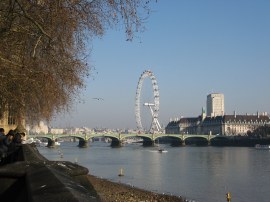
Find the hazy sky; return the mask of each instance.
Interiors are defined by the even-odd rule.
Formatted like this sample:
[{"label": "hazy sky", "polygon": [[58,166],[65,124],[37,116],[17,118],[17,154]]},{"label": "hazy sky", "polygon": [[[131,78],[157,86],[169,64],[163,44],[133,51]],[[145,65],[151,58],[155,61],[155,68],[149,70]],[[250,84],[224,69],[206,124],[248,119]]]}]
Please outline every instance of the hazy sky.
[{"label": "hazy sky", "polygon": [[[138,38],[131,42],[126,41],[124,30],[109,30],[102,39],[95,39],[91,46],[92,52],[89,61],[96,69],[94,77],[87,80],[87,87],[82,96],[84,103],[76,105],[71,113],[56,119],[51,126],[58,127],[81,127],[136,128],[135,114],[134,110],[136,89],[139,78],[144,70],[152,70],[157,79],[160,96],[160,107],[159,120],[164,126],[168,124],[170,118],[183,116],[187,117],[198,116],[201,112],[201,108],[206,106],[206,95],[212,92],[224,93],[225,99],[225,114],[233,114],[234,109],[239,114],[262,112],[270,112],[270,0],[206,0],[202,1],[196,0],[161,0],[153,4],[153,12],[145,24],[146,28],[145,32],[137,34]],[[151,86],[146,84],[149,80],[145,80],[144,97],[149,92],[148,100],[152,98]],[[96,97],[102,97],[104,101],[92,99]]]}]

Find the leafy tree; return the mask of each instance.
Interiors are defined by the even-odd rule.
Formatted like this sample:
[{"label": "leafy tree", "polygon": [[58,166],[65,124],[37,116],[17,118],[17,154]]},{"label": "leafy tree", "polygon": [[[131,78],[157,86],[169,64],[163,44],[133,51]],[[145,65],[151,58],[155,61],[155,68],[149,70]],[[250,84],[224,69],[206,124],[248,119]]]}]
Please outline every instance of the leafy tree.
[{"label": "leafy tree", "polygon": [[255,129],[252,133],[253,136],[268,137],[270,134],[270,125],[263,125],[265,126],[261,126]]},{"label": "leafy tree", "polygon": [[132,40],[134,32],[143,31],[143,23],[149,14],[149,7],[150,1],[142,0],[0,0],[0,59],[0,105],[2,114],[8,108],[12,110],[18,120],[26,117],[28,121],[36,122],[42,119],[49,120],[54,114],[63,110],[68,110],[74,101],[79,98],[79,93],[85,86],[85,80],[92,70],[91,65],[86,63],[86,58],[89,54],[86,50],[86,43],[96,36],[101,37],[104,33],[106,29],[113,28],[118,25],[124,26],[126,32],[127,40]]}]

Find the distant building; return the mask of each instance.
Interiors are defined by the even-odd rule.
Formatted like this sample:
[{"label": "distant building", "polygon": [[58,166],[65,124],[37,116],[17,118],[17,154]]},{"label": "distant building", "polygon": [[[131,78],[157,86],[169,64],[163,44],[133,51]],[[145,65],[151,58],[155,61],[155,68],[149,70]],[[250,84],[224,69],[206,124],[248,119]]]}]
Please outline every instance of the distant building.
[{"label": "distant building", "polygon": [[197,117],[187,118],[182,118],[177,121],[172,121],[165,127],[166,134],[210,134],[217,135],[217,134],[230,136],[233,135],[246,135],[250,132],[252,132],[256,129],[261,126],[270,125],[270,118],[264,112],[261,116],[258,112],[257,115],[229,115],[210,117],[210,116],[203,118],[202,115]]},{"label": "distant building", "polygon": [[207,113],[206,115],[210,117],[221,116],[225,115],[224,114],[224,95],[219,93],[212,93],[207,96],[207,104],[206,102],[207,108]]},{"label": "distant building", "polygon": [[49,129],[47,125],[46,125],[42,120],[39,124],[34,126],[29,129],[29,133],[32,134],[39,134],[44,133],[42,134],[47,134]]},{"label": "distant building", "polygon": [[48,133],[55,134],[63,134],[64,133],[64,129],[58,128],[49,128],[49,129]]},{"label": "distant building", "polygon": [[69,128],[65,129],[64,133],[67,134],[89,134],[93,133],[93,130],[90,128],[84,127],[80,127],[82,128]]},{"label": "distant building", "polygon": [[270,119],[266,112],[264,112],[261,114],[258,113],[254,115],[236,115],[235,111],[233,115],[224,115],[224,95],[219,93],[215,93],[207,95],[207,114],[203,108],[200,116],[196,117],[183,118],[172,121],[169,122],[165,129],[165,134],[210,134],[210,133],[214,135],[218,134],[223,135],[245,135],[261,126],[268,125],[270,124]]}]

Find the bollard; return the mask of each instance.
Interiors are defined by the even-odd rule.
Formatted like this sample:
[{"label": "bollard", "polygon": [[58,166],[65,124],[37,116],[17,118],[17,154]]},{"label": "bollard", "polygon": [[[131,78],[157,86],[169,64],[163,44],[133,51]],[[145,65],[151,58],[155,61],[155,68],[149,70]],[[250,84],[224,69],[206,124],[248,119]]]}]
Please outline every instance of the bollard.
[{"label": "bollard", "polygon": [[123,169],[121,167],[120,172],[118,175],[119,176],[124,176]]},{"label": "bollard", "polygon": [[231,202],[231,195],[229,191],[226,195],[227,202]]}]

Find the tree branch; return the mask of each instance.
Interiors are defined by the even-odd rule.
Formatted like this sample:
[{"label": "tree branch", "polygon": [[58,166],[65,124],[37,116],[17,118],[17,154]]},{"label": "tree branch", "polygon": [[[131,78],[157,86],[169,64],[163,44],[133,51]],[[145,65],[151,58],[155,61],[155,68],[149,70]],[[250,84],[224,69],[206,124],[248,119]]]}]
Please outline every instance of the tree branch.
[{"label": "tree branch", "polygon": [[7,63],[9,63],[15,66],[22,67],[24,66],[17,63],[11,61],[5,58],[3,58],[0,54],[0,59]]},{"label": "tree branch", "polygon": [[35,52],[39,42],[40,42],[40,40],[42,36],[43,35],[39,36],[39,37],[34,47],[34,48],[33,52],[32,57],[35,57]]},{"label": "tree branch", "polygon": [[21,4],[20,4],[18,0],[15,0],[23,12],[25,17],[35,24],[40,31],[50,39],[51,39],[51,36],[45,32],[45,31],[40,24],[33,19],[25,10]]}]

